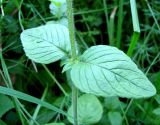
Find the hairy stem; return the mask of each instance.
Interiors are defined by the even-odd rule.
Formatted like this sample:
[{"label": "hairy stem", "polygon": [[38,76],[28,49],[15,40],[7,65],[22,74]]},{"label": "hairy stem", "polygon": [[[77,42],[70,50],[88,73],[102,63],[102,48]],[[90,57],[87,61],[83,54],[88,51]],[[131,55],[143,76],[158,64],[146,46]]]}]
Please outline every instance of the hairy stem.
[{"label": "hairy stem", "polygon": [[[71,47],[73,61],[74,60],[76,59],[76,53],[75,38],[74,24],[73,9],[73,1],[71,0],[67,0],[67,10],[68,24],[69,32]],[[78,91],[74,85],[72,85],[72,97],[73,113],[74,125],[78,125],[77,116],[77,95]]]},{"label": "hairy stem", "polygon": [[72,1],[74,0],[67,0],[67,10],[68,24],[69,32],[71,46],[72,56],[73,59],[77,58],[76,57],[76,51],[75,40],[74,27],[74,23],[73,10]]}]

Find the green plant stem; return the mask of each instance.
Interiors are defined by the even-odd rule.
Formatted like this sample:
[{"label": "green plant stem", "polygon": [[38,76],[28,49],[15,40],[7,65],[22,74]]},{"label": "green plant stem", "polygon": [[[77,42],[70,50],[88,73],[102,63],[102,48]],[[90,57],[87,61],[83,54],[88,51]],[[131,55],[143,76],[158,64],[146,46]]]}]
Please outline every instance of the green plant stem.
[{"label": "green plant stem", "polygon": [[[73,61],[74,60],[76,59],[76,53],[75,38],[74,24],[73,9],[73,2],[74,1],[70,0],[65,1],[67,2],[67,10],[68,24],[69,32],[71,47]],[[77,98],[78,92],[77,88],[73,85],[72,86],[72,99],[73,109],[74,125],[78,125],[77,116]]]},{"label": "green plant stem", "polygon": [[[38,125],[40,124],[37,121],[35,121],[27,110],[24,108],[24,106],[20,103],[20,101],[17,99],[17,101],[21,109],[22,109],[21,112],[25,119],[25,118],[28,124],[30,125],[28,118],[26,116],[27,115],[28,117],[34,121],[35,124]],[[24,114],[24,113],[26,113]],[[27,114],[25,115],[25,114]],[[22,110],[23,110],[23,111]]]},{"label": "green plant stem", "polygon": [[[105,11],[105,8],[101,8],[103,9],[98,9],[88,10],[84,11],[86,10],[75,12],[74,15],[81,15],[84,14],[82,15],[87,14],[93,13],[91,14],[96,13],[100,13]],[[111,6],[107,7],[107,9],[113,9],[114,7],[115,6]],[[128,4],[127,0],[126,2],[123,2],[123,5],[128,5]],[[118,7],[120,6],[122,5],[118,5]],[[124,1],[125,0],[123,0],[123,1]],[[103,2],[104,2],[104,1],[103,0]],[[51,18],[51,17],[50,16],[50,18]],[[53,18],[53,17],[52,16],[52,18]],[[48,19],[48,18],[47,17],[47,19]]]},{"label": "green plant stem", "polygon": [[77,31],[76,34],[79,38],[85,49],[88,49],[89,48],[87,44],[85,42],[83,38],[80,33],[80,32]]},{"label": "green plant stem", "polygon": [[72,97],[73,111],[74,121],[74,125],[78,125],[77,116],[77,105],[78,91],[77,89],[73,84],[72,89]]},{"label": "green plant stem", "polygon": [[44,18],[43,17],[39,12],[34,6],[31,2],[29,2],[31,6],[31,7],[40,18],[43,22],[44,23],[46,24],[46,22]]},{"label": "green plant stem", "polygon": [[[32,117],[30,118],[32,118],[29,124],[29,125],[33,125],[36,120],[36,119],[41,107],[40,103],[39,106],[38,104],[34,112]],[[47,86],[44,91],[42,96],[41,99],[43,101],[48,91],[48,86]]]},{"label": "green plant stem", "polygon": [[58,81],[55,77],[53,74],[52,76],[52,74],[47,67],[43,64],[42,65],[51,78],[53,79],[56,84],[64,94],[66,96],[68,96],[67,92],[66,92]]},{"label": "green plant stem", "polygon": [[76,52],[75,39],[74,28],[74,24],[73,9],[73,4],[72,6],[73,0],[67,0],[67,11],[68,23],[69,33],[71,46],[72,56],[73,59],[76,59]]},{"label": "green plant stem", "polygon": [[21,28],[22,32],[24,29],[22,22],[21,16],[22,12],[21,14],[21,8],[23,1],[24,0],[21,0],[19,7],[18,16],[19,24]]},{"label": "green plant stem", "polygon": [[155,63],[156,61],[160,56],[160,52],[159,52],[154,59],[148,68],[145,74],[146,75],[147,75],[151,68]]},{"label": "green plant stem", "polygon": [[[89,36],[92,41],[95,46],[96,44],[96,43],[91,33],[91,30],[87,22],[85,21],[85,24],[88,31]],[[82,16],[83,21],[84,20],[86,20],[85,16],[83,14]]]},{"label": "green plant stem", "polygon": [[122,112],[123,115],[122,120],[125,119],[126,123],[126,125],[129,125],[129,123],[124,110],[122,107],[121,103],[119,101],[120,108]]},{"label": "green plant stem", "polygon": [[123,18],[123,8],[124,0],[119,0],[119,6],[118,17],[118,21],[117,32],[117,36],[116,37],[117,41],[116,45],[119,49],[121,46],[121,39],[122,35],[120,34],[122,34],[122,30]]},{"label": "green plant stem", "polygon": [[[68,97],[64,97],[64,98],[61,103],[60,105],[60,109],[63,110],[64,106],[65,108],[66,101]],[[60,118],[61,116],[59,112],[56,117],[54,122],[57,122]]]},{"label": "green plant stem", "polygon": [[160,27],[154,13],[148,1],[149,0],[145,0],[150,11],[155,22],[159,31],[160,31]]}]

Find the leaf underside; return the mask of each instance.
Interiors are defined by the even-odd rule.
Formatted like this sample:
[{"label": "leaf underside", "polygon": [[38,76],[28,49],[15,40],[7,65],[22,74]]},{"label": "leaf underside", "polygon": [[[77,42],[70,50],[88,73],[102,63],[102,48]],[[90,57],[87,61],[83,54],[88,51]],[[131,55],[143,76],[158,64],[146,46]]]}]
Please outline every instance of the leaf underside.
[{"label": "leaf underside", "polygon": [[71,70],[71,76],[72,80],[76,87],[80,89],[82,92],[96,94],[94,95],[107,96],[117,96],[129,98],[137,98],[148,97],[152,96],[156,93],[156,89],[148,79],[143,73],[143,72],[139,70],[134,62],[125,54],[121,51],[114,47],[112,47],[104,45],[97,45],[99,46],[94,46],[85,51],[83,55],[80,57],[80,61],[74,64]]},{"label": "leaf underside", "polygon": [[46,64],[54,62],[64,57],[65,56],[67,56],[70,50],[70,46],[69,35],[68,29],[64,26],[59,24],[49,24],[35,28],[24,30],[21,34],[21,39],[24,50],[27,56],[32,60],[38,63],[41,63]]}]

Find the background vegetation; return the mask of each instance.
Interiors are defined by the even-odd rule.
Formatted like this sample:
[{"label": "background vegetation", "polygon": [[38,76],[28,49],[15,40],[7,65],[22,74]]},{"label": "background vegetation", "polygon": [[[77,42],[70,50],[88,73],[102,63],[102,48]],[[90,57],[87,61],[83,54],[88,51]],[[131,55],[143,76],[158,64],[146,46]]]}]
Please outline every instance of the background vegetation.
[{"label": "background vegetation", "polygon": [[[8,90],[1,88],[0,91],[5,94],[11,95],[15,95],[20,98],[28,101],[23,101],[0,94],[0,125],[11,125],[28,124],[28,122],[32,125],[33,121],[37,124],[45,124],[51,122],[63,122],[67,124],[70,124],[64,116],[54,111],[62,112],[62,110],[66,111],[71,103],[71,89],[67,83],[65,74],[60,73],[62,69],[58,62],[47,65],[35,64],[25,56],[20,39],[20,34],[22,30],[35,27],[43,24],[54,19],[50,12],[49,7],[49,1],[45,0],[4,0],[1,4],[1,15],[0,26],[1,30],[0,37],[0,51],[2,51],[0,70],[0,86],[6,86],[22,92],[28,94],[24,95],[15,91]],[[139,39],[135,46],[132,46],[133,52],[130,56],[139,67],[148,77],[156,87],[157,91],[157,95],[148,99],[131,100],[123,98],[112,97],[108,98],[103,98],[99,97],[103,105],[104,111],[103,116],[97,125],[160,125],[160,29],[159,25],[160,9],[160,0],[138,0],[137,5],[139,21],[141,30]],[[74,0],[74,9],[76,32],[75,32],[77,41],[81,51],[93,45],[97,45],[102,44],[115,46],[127,53],[131,40],[134,41],[133,37],[133,25],[131,13],[130,2],[127,0],[116,0],[112,1],[98,0],[89,0],[85,1],[79,0]],[[56,109],[47,103],[43,103],[44,101],[40,101],[30,97],[28,95],[31,95],[45,101],[58,107],[57,109]],[[38,106],[29,102],[34,102],[38,104]],[[45,108],[40,106],[41,105],[45,106]]]}]

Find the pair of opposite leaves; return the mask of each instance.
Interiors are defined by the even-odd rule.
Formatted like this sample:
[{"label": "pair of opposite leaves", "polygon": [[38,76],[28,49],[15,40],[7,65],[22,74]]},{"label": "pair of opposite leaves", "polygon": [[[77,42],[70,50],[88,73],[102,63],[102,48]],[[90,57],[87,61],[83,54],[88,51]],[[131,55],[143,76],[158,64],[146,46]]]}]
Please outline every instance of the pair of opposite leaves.
[{"label": "pair of opposite leaves", "polygon": [[[126,54],[114,47],[109,46],[105,45],[96,45],[98,46],[93,46],[88,49],[79,57],[78,61],[73,62],[70,73],[71,73],[71,78],[75,86],[83,92],[103,96],[117,96],[129,98],[137,98],[148,97],[152,96],[156,93],[156,89],[143,73],[138,69],[136,65]],[[70,55],[71,49],[70,44],[69,33],[68,28],[62,25],[58,24],[49,24],[35,28],[24,30],[21,34],[21,39],[25,53],[30,59],[38,63],[48,64],[64,58]]]}]

